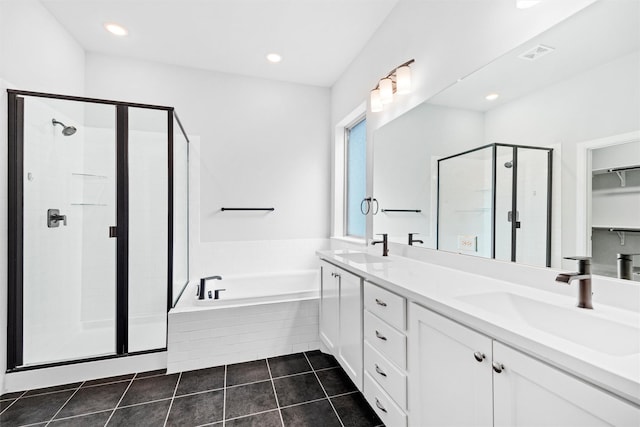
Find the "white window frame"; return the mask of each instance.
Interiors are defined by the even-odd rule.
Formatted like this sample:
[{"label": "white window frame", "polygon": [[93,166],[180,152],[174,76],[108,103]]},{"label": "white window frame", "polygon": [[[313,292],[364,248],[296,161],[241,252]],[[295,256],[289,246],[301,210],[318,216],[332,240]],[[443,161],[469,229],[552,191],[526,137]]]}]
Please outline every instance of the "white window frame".
[{"label": "white window frame", "polygon": [[346,154],[347,144],[348,129],[363,119],[366,119],[366,102],[363,102],[336,125],[334,132],[333,167],[333,175],[332,190],[333,195],[332,226],[332,238],[342,239],[348,241],[359,243],[366,243],[366,236],[361,238],[347,235],[346,220],[347,222],[346,211],[346,162],[347,158]]}]

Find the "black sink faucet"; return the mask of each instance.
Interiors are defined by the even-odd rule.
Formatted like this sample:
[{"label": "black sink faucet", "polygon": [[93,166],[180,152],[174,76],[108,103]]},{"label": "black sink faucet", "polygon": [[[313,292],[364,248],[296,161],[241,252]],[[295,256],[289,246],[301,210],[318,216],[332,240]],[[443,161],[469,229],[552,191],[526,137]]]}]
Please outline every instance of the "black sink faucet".
[{"label": "black sink faucet", "polygon": [[420,233],[408,233],[408,245],[412,246],[413,244],[414,243],[418,243],[423,244],[425,243],[421,240],[412,238],[415,235]]},{"label": "black sink faucet", "polygon": [[382,240],[376,241],[372,241],[371,244],[374,245],[381,243],[383,244],[383,252],[382,256],[388,256],[388,236],[385,232],[384,234],[378,234],[382,236]]},{"label": "black sink faucet", "polygon": [[576,256],[574,257],[565,257],[565,259],[575,260],[578,261],[578,272],[570,273],[561,273],[556,277],[556,281],[559,282],[569,284],[576,279],[579,283],[579,293],[577,306],[580,308],[593,309],[592,301],[591,270],[591,257],[584,257]]},{"label": "black sink faucet", "polygon": [[209,280],[222,280],[222,278],[223,277],[215,275],[217,276],[213,276],[202,278],[201,277],[200,281],[197,295],[199,300],[201,300],[205,299],[205,289],[206,281]]}]

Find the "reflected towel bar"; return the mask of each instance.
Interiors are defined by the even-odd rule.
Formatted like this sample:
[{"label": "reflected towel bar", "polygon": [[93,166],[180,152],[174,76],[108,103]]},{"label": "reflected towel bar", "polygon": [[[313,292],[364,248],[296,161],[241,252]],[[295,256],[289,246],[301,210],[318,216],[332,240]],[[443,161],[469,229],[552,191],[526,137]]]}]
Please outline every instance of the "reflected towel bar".
[{"label": "reflected towel bar", "polygon": [[223,207],[222,206],[221,211],[254,211],[273,211],[276,209],[274,208],[227,208]]},{"label": "reflected towel bar", "polygon": [[382,212],[412,212],[419,213],[422,211],[419,209],[381,209]]}]

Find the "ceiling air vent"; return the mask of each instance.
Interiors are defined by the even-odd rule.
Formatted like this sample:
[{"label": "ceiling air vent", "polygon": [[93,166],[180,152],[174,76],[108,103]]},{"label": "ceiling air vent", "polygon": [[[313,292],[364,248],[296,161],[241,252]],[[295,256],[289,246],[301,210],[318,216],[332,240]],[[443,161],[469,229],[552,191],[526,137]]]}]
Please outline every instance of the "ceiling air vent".
[{"label": "ceiling air vent", "polygon": [[536,60],[545,55],[554,51],[555,49],[551,47],[543,45],[538,45],[518,56],[519,58],[531,61]]}]

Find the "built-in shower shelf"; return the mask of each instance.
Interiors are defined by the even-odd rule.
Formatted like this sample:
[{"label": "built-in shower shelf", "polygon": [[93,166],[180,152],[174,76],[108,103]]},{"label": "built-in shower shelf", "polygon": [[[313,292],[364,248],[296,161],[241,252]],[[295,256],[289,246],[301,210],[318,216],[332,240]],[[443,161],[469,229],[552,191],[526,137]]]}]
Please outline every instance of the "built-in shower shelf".
[{"label": "built-in shower shelf", "polygon": [[81,173],[71,173],[72,176],[74,176],[91,179],[108,179],[108,177],[104,175],[93,174]]},{"label": "built-in shower shelf", "polygon": [[108,206],[107,204],[93,203],[71,203],[72,206]]}]

